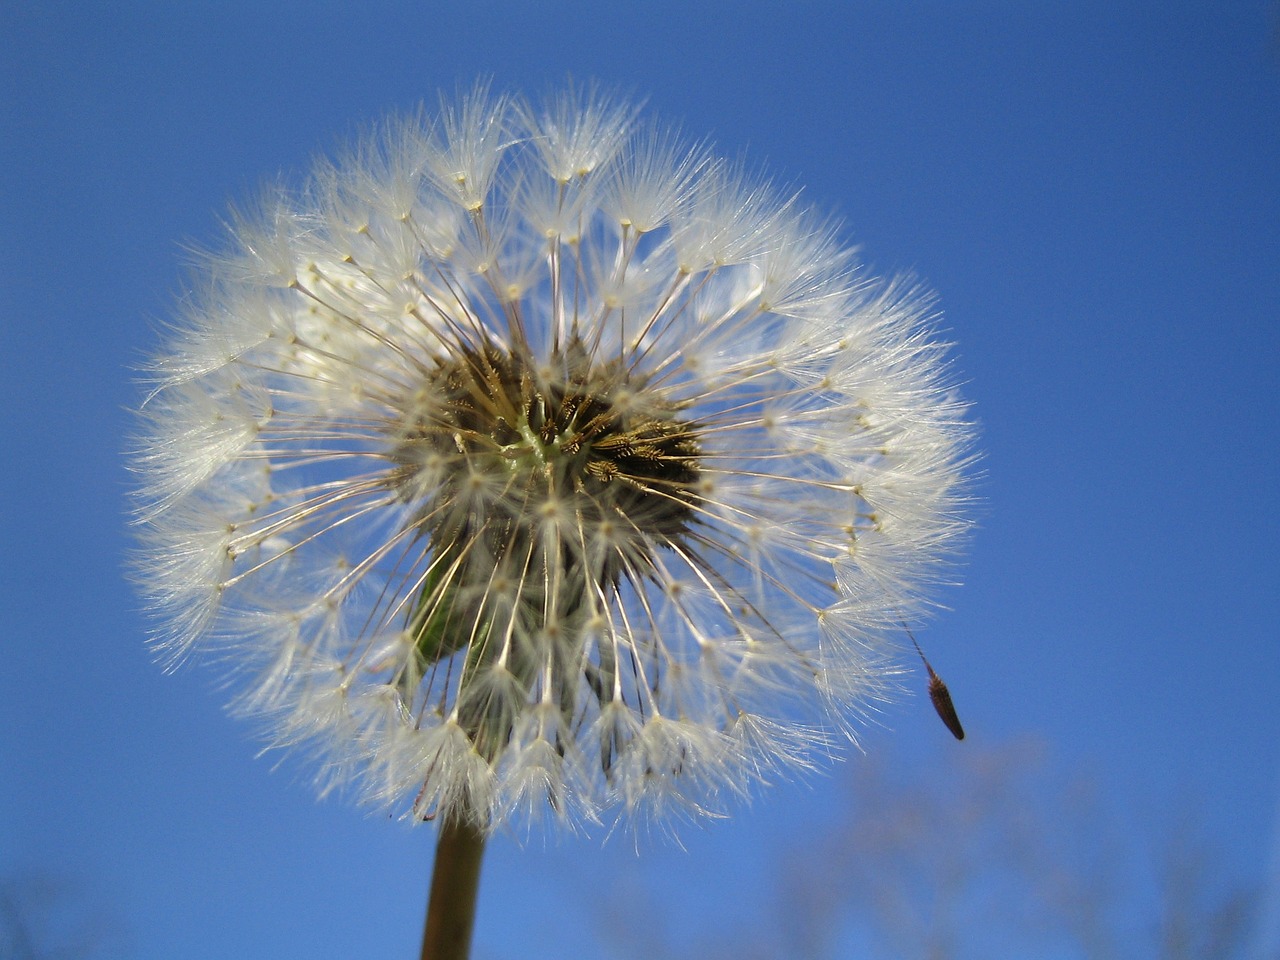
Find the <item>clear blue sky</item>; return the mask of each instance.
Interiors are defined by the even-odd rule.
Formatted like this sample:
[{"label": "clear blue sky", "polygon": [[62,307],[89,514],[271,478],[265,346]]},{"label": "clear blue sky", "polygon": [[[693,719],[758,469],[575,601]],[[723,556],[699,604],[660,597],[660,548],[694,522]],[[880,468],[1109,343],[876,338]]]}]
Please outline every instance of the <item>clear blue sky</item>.
[{"label": "clear blue sky", "polygon": [[[971,744],[1042,735],[1063,764],[1090,768],[1118,803],[1139,810],[1191,797],[1232,871],[1257,883],[1266,877],[1280,806],[1280,652],[1280,6],[1271,3],[1063,2],[603,3],[599,2],[121,3],[5,3],[0,10],[0,544],[0,878],[42,873],[67,878],[84,901],[119,924],[125,955],[143,960],[410,956],[415,950],[434,836],[313,796],[299,769],[256,758],[249,728],[226,717],[210,670],[164,675],[143,647],[143,622],[121,573],[128,481],[119,456],[137,396],[129,368],[146,354],[180,284],[183,244],[213,241],[227,206],[279,172],[295,172],[373,120],[488,73],[501,88],[539,93],[570,74],[634,89],[660,115],[805,187],[809,201],[839,213],[876,270],[915,272],[937,290],[983,432],[982,522],[950,610],[922,638],[959,702]],[[588,956],[593,886],[632,866],[630,845],[594,838],[522,849],[500,838],[486,861],[476,956]],[[770,792],[735,820],[694,833],[687,853],[658,848],[643,868],[671,909],[736,910],[766,840],[832,804],[833,780]],[[866,746],[927,764],[946,735],[920,696],[888,712]]]}]

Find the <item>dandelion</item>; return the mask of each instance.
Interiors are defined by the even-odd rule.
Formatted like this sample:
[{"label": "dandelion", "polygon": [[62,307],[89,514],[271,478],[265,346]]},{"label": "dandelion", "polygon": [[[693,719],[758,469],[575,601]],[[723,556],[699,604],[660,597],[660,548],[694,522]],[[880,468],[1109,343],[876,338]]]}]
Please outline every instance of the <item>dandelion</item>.
[{"label": "dandelion", "polygon": [[133,464],[140,476],[138,575],[156,617],[158,648],[173,659],[211,651],[237,676],[235,708],[261,721],[272,745],[315,753],[322,791],[350,785],[371,802],[477,836],[546,816],[566,824],[715,814],[759,784],[805,765],[897,689],[900,621],[918,613],[964,526],[962,481],[970,430],[945,374],[944,347],[929,338],[929,300],[909,285],[867,279],[833,224],[766,181],[638,118],[632,104],[592,91],[570,91],[540,108],[478,87],[437,114],[392,120],[338,161],[320,163],[299,190],[271,189],[254,211],[233,218],[229,251],[211,256],[157,360]]}]

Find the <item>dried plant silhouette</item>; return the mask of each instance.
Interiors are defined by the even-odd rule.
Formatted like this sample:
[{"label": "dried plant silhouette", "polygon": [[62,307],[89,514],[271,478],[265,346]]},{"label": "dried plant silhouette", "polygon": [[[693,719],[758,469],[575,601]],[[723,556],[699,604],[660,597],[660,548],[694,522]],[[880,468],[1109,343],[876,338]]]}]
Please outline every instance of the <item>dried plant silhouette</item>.
[{"label": "dried plant silhouette", "polygon": [[0,878],[0,960],[101,960],[124,956],[126,936],[119,920],[97,898],[92,891],[69,879],[44,873],[38,874],[13,874]]},{"label": "dried plant silhouette", "polygon": [[[1109,807],[1095,783],[1054,770],[1041,743],[1025,741],[992,748],[949,751],[927,768],[880,755],[850,768],[848,814],[837,822],[796,824],[795,843],[779,854],[767,876],[740,880],[716,894],[735,904],[733,916],[752,915],[755,922],[710,923],[693,937],[664,930],[653,920],[670,912],[630,899],[625,915],[610,916],[603,937],[610,956],[622,960],[762,960],[783,957],[805,960],[920,958],[939,960],[1042,956],[1104,960],[1140,957],[1168,960],[1245,960],[1255,895],[1230,879],[1193,816],[1151,804],[1153,815],[1135,827]],[[760,910],[741,904],[741,896],[759,902]]]}]

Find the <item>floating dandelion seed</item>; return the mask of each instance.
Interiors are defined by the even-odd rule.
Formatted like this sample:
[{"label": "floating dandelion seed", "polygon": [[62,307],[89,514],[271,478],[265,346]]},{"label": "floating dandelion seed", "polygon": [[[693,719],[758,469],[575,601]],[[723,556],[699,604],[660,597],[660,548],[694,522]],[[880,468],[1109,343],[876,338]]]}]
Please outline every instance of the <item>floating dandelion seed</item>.
[{"label": "floating dandelion seed", "polygon": [[929,678],[928,693],[936,712],[944,724],[957,740],[963,740],[966,736],[953,704],[948,687],[936,673],[927,659],[911,631],[906,630],[926,669]]},{"label": "floating dandelion seed", "polygon": [[809,763],[812,752],[892,693],[898,671],[885,625],[917,607],[964,526],[960,484],[971,429],[945,375],[944,347],[928,338],[928,301],[910,286],[866,280],[832,224],[743,170],[637,120],[632,105],[594,93],[569,92],[542,109],[479,88],[438,114],[391,121],[338,162],[320,164],[299,191],[275,190],[233,225],[229,252],[212,257],[159,358],[133,463],[141,479],[138,574],[157,618],[157,646],[172,658],[212,650],[239,676],[238,710],[263,722],[273,745],[316,752],[322,790],[354,783],[365,797],[418,820],[439,816],[484,830],[547,813],[576,824],[610,812],[711,814],[755,784]]}]

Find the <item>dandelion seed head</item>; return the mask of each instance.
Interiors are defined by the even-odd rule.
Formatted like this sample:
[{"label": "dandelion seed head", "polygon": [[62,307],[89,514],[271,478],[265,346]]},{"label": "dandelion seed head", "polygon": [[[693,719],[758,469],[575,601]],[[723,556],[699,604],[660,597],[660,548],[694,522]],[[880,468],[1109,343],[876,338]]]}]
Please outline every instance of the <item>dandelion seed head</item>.
[{"label": "dandelion seed head", "polygon": [[485,829],[549,816],[572,826],[608,817],[713,816],[757,785],[805,768],[897,690],[894,625],[921,612],[965,528],[963,476],[972,434],[930,331],[930,300],[913,287],[866,278],[834,225],[768,183],[638,115],[630,102],[593,88],[571,90],[538,106],[479,86],[438,110],[388,122],[337,160],[320,162],[301,190],[274,189],[231,221],[229,250],[212,256],[155,361],[133,459],[139,481],[137,574],[155,614],[157,643],[171,656],[210,651],[238,677],[236,709],[262,723],[271,745],[315,755],[320,792],[349,787],[411,819],[464,818]]}]

